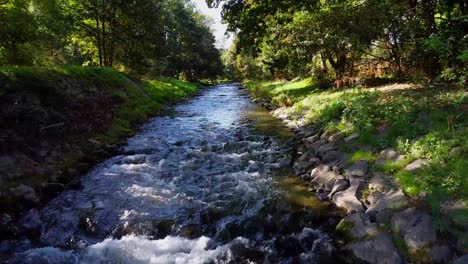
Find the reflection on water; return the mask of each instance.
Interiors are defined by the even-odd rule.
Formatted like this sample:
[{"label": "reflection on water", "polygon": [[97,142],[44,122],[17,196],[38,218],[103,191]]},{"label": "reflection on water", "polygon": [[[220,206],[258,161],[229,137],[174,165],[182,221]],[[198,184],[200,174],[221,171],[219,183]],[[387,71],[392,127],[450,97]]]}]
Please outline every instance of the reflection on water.
[{"label": "reflection on water", "polygon": [[317,201],[295,178],[287,177],[294,149],[293,136],[264,110],[251,104],[247,96],[242,94],[237,85],[221,85],[204,91],[202,95],[185,104],[177,106],[171,114],[152,119],[140,133],[130,139],[122,154],[106,161],[82,178],[82,190],[65,191],[40,211],[32,211],[23,221],[31,231],[29,236],[5,243],[15,251],[9,262],[16,263],[238,263],[246,262],[267,263],[333,263],[331,239],[319,229],[328,219],[328,205]]}]

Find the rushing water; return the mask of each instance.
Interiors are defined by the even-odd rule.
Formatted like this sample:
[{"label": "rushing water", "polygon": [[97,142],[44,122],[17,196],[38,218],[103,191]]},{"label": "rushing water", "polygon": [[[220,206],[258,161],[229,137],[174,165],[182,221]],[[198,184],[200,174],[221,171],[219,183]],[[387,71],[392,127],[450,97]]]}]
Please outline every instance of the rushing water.
[{"label": "rushing water", "polygon": [[109,159],[82,178],[82,189],[64,192],[39,211],[32,211],[22,220],[22,224],[35,232],[35,238],[13,241],[16,251],[8,262],[15,263],[316,263],[333,262],[331,239],[319,228],[328,220],[327,205],[316,201],[306,190],[286,176],[294,150],[294,143],[288,132],[267,115],[266,111],[254,106],[237,85],[221,85],[206,90],[198,97],[173,109],[170,114],[152,119],[141,132],[129,140],[121,155]]}]

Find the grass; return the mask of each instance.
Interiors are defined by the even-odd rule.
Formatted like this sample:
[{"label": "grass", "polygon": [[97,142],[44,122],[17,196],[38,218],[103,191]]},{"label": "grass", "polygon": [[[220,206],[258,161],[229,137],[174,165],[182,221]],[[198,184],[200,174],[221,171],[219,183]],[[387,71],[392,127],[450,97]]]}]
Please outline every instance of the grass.
[{"label": "grass", "polygon": [[[287,112],[296,118],[300,118],[307,124],[326,130],[343,133],[349,135],[356,132],[360,135],[357,141],[358,146],[370,146],[370,151],[358,151],[350,155],[352,161],[363,159],[370,161],[372,167],[382,149],[391,147],[406,156],[405,160],[397,162],[385,162],[376,168],[394,176],[405,192],[413,198],[423,199],[433,205],[447,200],[468,199],[468,141],[468,93],[466,89],[447,87],[424,87],[407,84],[401,84],[370,88],[358,87],[338,90],[334,89],[326,90],[318,89],[311,79],[290,82],[246,82],[245,86],[256,96],[268,100],[276,107],[285,107]],[[404,171],[405,165],[419,157],[431,160],[431,166],[414,174]],[[276,103],[281,96],[287,96],[292,103],[289,105]]]},{"label": "grass", "polygon": [[[164,78],[153,80],[137,80],[109,68],[102,68],[71,66],[64,67],[0,67],[0,96],[3,108],[12,110],[2,112],[4,120],[0,127],[0,132],[6,137],[0,137],[0,151],[11,149],[26,153],[30,149],[41,149],[40,142],[51,140],[49,146],[62,146],[60,149],[66,149],[60,160],[53,161],[56,171],[65,171],[69,168],[76,168],[83,163],[83,159],[99,161],[92,154],[99,146],[90,143],[90,139],[95,140],[103,146],[121,143],[123,139],[134,134],[137,125],[159,112],[164,106],[182,100],[199,91],[200,85],[174,79]],[[40,131],[43,126],[58,123],[64,123],[63,127],[64,135],[39,138],[34,137],[35,130]],[[41,175],[25,175],[14,182],[4,182],[3,187],[10,187],[22,183],[29,184],[36,187],[41,181]],[[53,162],[49,158],[46,162]],[[9,155],[13,153],[1,153]]]}]

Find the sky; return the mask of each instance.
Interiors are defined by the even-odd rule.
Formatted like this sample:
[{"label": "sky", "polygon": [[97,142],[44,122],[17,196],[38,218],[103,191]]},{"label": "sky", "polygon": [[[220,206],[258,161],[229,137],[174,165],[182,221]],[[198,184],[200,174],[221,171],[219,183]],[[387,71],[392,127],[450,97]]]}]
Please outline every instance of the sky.
[{"label": "sky", "polygon": [[213,32],[216,39],[216,44],[217,48],[221,48],[226,49],[230,47],[234,38],[229,38],[225,35],[226,29],[226,25],[222,23],[221,13],[222,9],[221,7],[215,8],[209,8],[204,0],[191,0],[195,5],[198,11],[199,11],[207,16],[212,19],[213,23],[211,26]]}]

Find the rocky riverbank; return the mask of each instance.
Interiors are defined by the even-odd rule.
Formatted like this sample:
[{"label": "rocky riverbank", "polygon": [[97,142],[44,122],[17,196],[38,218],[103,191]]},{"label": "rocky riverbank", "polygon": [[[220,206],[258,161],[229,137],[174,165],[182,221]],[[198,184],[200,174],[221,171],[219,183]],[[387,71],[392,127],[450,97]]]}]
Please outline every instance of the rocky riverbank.
[{"label": "rocky riverbank", "polygon": [[[463,235],[457,239],[436,229],[437,223],[427,207],[421,202],[406,195],[394,178],[378,170],[378,167],[364,159],[360,160],[352,159],[348,153],[342,150],[352,148],[355,152],[367,147],[356,143],[359,137],[357,133],[345,136],[342,132],[331,133],[322,128],[305,125],[297,116],[292,116],[285,106],[271,111],[272,115],[281,119],[291,129],[295,132],[302,142],[297,151],[298,157],[294,164],[294,171],[320,200],[330,200],[333,204],[347,212],[347,216],[336,226],[336,230],[343,234],[346,242],[344,249],[355,259],[349,262],[388,263],[468,263],[468,249]],[[398,161],[407,157],[388,147],[378,154],[375,164],[382,164],[388,161]],[[417,159],[408,163],[403,169],[409,173],[414,173],[429,165],[429,160]],[[446,211],[455,210],[466,207],[462,202],[457,203],[447,203],[440,206]],[[271,110],[272,106],[269,101],[258,98],[253,100]]]}]

